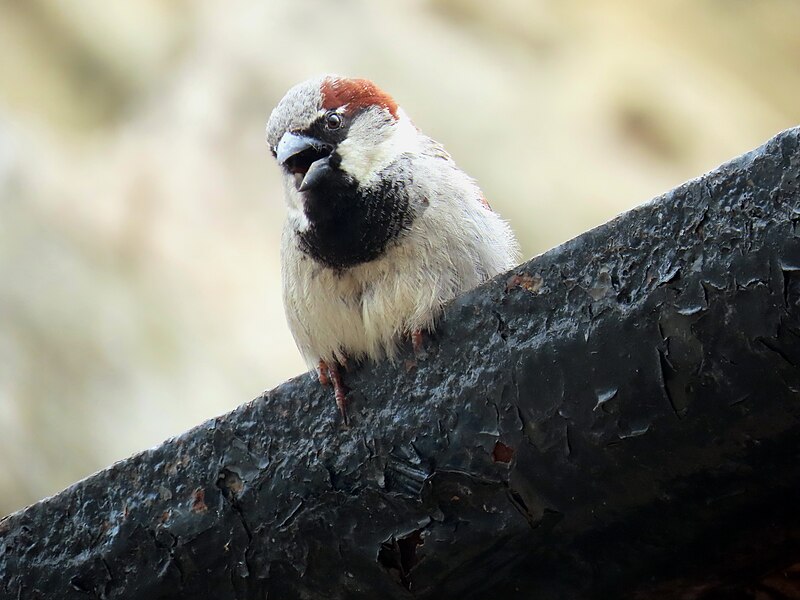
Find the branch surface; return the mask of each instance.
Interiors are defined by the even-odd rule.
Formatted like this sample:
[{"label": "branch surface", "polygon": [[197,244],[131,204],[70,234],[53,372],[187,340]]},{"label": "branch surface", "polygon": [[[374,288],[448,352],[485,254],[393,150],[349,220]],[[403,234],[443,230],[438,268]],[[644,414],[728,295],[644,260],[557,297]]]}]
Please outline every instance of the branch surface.
[{"label": "branch surface", "polygon": [[229,413],[128,459],[0,521],[0,597],[12,599],[123,599],[500,598],[677,598],[770,597],[797,579],[800,548],[800,128],[782,133],[762,147],[570,241],[463,296],[448,308],[423,359],[413,358],[410,348],[396,364],[369,365],[348,373],[350,428],[342,425],[330,392],[307,376],[298,377]]}]

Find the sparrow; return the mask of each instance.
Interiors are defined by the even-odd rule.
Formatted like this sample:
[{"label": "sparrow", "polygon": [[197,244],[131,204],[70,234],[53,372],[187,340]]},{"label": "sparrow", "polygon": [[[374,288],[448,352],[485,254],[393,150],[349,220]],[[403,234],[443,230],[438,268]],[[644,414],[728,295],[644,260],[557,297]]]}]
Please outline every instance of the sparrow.
[{"label": "sparrow", "polygon": [[475,181],[457,166],[444,147],[420,131],[393,98],[369,80],[327,75],[304,81],[291,88],[272,111],[267,126],[267,142],[282,171],[287,213],[281,239],[281,265],[284,307],[289,326],[301,354],[322,385],[333,384],[336,403],[346,424],[346,391],[341,374],[350,362],[395,357],[402,340],[410,338],[416,353],[422,349],[423,332],[430,332],[447,301],[518,264],[519,248],[511,228],[488,204]]}]

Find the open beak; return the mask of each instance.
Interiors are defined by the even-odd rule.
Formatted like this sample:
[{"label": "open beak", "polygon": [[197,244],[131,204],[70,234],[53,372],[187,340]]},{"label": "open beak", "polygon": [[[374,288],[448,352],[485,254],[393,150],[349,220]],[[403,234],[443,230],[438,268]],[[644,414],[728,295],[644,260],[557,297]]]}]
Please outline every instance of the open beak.
[{"label": "open beak", "polygon": [[286,132],[282,137],[276,149],[276,156],[278,163],[295,176],[299,191],[307,191],[319,185],[332,170],[329,161],[330,156],[334,148],[330,145],[310,136],[290,132]]}]

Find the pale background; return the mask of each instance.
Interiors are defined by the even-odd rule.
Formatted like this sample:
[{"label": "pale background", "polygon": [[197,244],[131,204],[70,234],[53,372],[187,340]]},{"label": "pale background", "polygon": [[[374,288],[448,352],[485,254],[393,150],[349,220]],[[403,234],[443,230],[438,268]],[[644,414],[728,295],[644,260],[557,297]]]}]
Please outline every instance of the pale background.
[{"label": "pale background", "polygon": [[264,144],[264,126],[271,108],[290,85],[322,71],[369,77],[391,92],[422,129],[445,144],[463,168],[478,179],[492,205],[512,222],[528,258],[747,150],[800,121],[800,3],[796,0],[503,0],[410,0],[404,1],[238,0],[0,0],[0,515],[15,510],[113,462],[230,409],[304,370],[283,319],[279,289],[278,238],[284,211],[276,169]]}]

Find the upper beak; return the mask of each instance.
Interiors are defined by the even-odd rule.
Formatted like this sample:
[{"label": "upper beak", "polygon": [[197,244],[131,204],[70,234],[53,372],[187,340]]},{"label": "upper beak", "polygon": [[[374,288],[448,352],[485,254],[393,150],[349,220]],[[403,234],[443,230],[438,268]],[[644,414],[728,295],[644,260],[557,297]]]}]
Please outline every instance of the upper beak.
[{"label": "upper beak", "polygon": [[308,150],[312,150],[321,154],[330,152],[330,147],[319,140],[309,136],[290,132],[286,132],[282,137],[277,146],[276,151],[276,157],[279,164],[284,165],[286,161],[299,154]]}]

